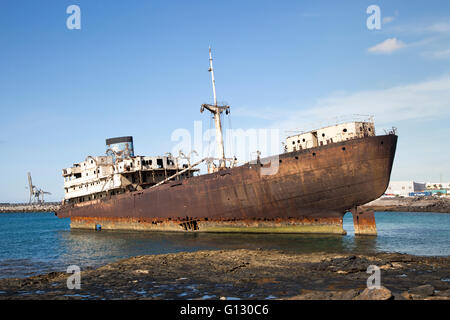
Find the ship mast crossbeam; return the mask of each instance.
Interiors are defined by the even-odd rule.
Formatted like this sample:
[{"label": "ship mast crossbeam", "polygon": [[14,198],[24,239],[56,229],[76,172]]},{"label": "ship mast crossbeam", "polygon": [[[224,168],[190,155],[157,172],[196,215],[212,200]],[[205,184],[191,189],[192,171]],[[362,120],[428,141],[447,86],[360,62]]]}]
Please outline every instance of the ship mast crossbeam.
[{"label": "ship mast crossbeam", "polygon": [[212,113],[214,118],[215,123],[216,135],[216,141],[219,159],[219,169],[223,169],[226,168],[226,163],[224,147],[222,128],[220,116],[222,112],[229,113],[230,106],[224,105],[226,106],[219,106],[217,103],[217,99],[215,81],[213,63],[211,48],[209,48],[209,56],[210,66],[208,71],[211,72],[211,75],[213,91],[214,104],[202,104],[200,111],[203,112],[205,108]]}]

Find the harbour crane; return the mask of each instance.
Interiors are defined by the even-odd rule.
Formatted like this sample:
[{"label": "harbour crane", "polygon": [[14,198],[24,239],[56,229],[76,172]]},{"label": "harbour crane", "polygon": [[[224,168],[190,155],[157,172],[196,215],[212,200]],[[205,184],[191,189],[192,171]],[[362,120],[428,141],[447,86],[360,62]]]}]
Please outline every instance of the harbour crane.
[{"label": "harbour crane", "polygon": [[46,194],[50,195],[51,193],[38,188],[32,184],[32,179],[31,174],[32,173],[28,172],[28,178],[29,198],[29,204],[35,203],[38,204],[43,204],[44,202],[44,195]]}]

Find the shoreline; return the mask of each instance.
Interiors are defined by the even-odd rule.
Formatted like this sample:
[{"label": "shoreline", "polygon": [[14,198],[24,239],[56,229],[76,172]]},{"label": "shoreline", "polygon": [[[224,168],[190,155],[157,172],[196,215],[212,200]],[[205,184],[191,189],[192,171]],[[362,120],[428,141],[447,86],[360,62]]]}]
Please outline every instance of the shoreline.
[{"label": "shoreline", "polygon": [[[0,279],[0,299],[162,299],[166,300],[181,299],[224,299],[237,298],[245,300],[250,299],[311,299],[315,300],[342,299],[393,299],[397,300],[414,299],[450,299],[450,256],[418,256],[396,253],[350,254],[320,253],[290,253],[278,250],[240,250],[216,250],[140,256],[124,259],[96,268],[81,271],[81,290],[67,290],[67,279],[71,274],[56,272],[20,279]],[[368,276],[367,269],[369,265],[379,266],[381,273],[381,284],[384,288],[375,291],[366,289]]]},{"label": "shoreline", "polygon": [[362,206],[364,209],[368,209],[376,211],[402,212],[423,212],[446,213],[450,213],[450,199],[444,198],[417,197],[415,198],[380,198]]}]

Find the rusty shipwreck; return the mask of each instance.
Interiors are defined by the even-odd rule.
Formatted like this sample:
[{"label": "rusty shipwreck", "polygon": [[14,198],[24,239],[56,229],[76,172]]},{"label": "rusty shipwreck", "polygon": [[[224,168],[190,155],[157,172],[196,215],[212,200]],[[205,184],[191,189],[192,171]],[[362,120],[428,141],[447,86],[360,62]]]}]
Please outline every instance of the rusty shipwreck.
[{"label": "rusty shipwreck", "polygon": [[[107,139],[106,156],[90,156],[83,161],[63,170],[65,196],[62,206],[56,213],[59,218],[71,218],[71,228],[200,232],[239,232],[326,233],[345,234],[343,227],[343,216],[348,211],[352,212],[356,234],[376,235],[376,225],[373,211],[360,211],[359,207],[381,196],[388,186],[397,143],[395,130],[384,135],[376,136],[373,121],[355,121],[340,123],[287,137],[284,153],[266,158],[258,158],[254,161],[237,166],[235,159],[225,159],[220,114],[229,112],[230,107],[217,105],[212,59],[210,51],[210,70],[212,77],[214,104],[202,104],[201,111],[209,111],[214,116],[216,131],[216,143],[219,155],[217,159],[205,158],[193,164],[189,163],[180,164],[180,158],[168,154],[164,156],[135,156],[132,136]],[[200,174],[197,166],[201,163],[208,163],[208,173]]]}]

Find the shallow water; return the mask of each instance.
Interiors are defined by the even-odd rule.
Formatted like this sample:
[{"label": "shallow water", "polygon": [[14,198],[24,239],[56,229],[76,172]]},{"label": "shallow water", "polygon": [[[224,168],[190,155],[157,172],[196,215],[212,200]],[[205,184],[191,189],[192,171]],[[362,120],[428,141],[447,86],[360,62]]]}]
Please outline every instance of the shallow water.
[{"label": "shallow water", "polygon": [[78,265],[82,270],[91,267],[96,267],[120,259],[139,255],[193,251],[208,249],[236,249],[241,248],[254,249],[258,248],[271,249],[280,249],[293,252],[334,252],[339,253],[398,252],[419,255],[450,255],[450,214],[435,213],[389,212],[376,212],[378,237],[354,237],[351,213],[344,216],[344,229],[348,231],[346,236],[324,235],[270,234],[225,234],[187,233],[92,231],[70,230],[70,219],[60,219],[49,213],[0,213],[0,278],[23,277],[55,271],[66,271],[69,265]]}]

